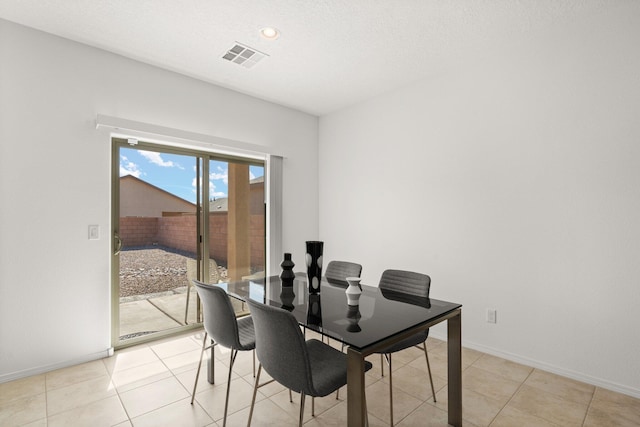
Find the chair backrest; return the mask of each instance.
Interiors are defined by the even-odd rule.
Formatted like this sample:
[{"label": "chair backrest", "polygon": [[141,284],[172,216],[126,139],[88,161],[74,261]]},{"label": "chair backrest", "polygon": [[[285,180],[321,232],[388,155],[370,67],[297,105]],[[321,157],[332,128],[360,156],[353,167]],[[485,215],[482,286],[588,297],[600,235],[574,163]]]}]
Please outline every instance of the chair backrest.
[{"label": "chair backrest", "polygon": [[360,277],[362,269],[361,264],[343,261],[330,261],[324,273],[326,279],[331,283],[338,283],[346,286],[348,284],[346,280],[347,277]]},{"label": "chair backrest", "polygon": [[416,296],[418,297],[429,298],[430,284],[430,276],[423,274],[414,272],[399,270],[394,270],[390,269],[383,272],[379,283],[379,288],[382,290],[387,290]]},{"label": "chair backrest", "polygon": [[225,347],[236,349],[240,347],[238,324],[236,318],[232,304],[225,290],[215,285],[210,285],[194,280],[193,281],[203,306],[204,327],[208,335],[217,343]]},{"label": "chair backrest", "polygon": [[308,395],[314,395],[310,364],[304,337],[294,316],[289,312],[283,309],[259,303],[253,300],[247,300],[254,323],[256,342],[256,351],[258,359],[262,366],[272,378],[287,388],[297,392],[303,392]]}]

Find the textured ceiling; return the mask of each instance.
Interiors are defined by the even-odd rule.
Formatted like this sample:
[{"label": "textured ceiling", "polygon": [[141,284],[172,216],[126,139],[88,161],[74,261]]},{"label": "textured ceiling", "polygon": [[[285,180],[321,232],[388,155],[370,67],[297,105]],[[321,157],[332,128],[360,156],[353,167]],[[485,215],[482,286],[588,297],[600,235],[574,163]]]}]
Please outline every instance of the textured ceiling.
[{"label": "textured ceiling", "polygon": [[[15,22],[103,49],[316,115],[323,115],[417,80],[427,78],[481,59],[487,52],[512,48],[517,41],[540,34],[551,27],[564,25],[580,15],[597,13],[598,9],[621,0],[188,0],[0,0],[0,17]],[[250,70],[220,58],[237,41],[270,55]],[[280,29],[281,35],[276,41],[263,40],[258,31],[266,25]]]}]

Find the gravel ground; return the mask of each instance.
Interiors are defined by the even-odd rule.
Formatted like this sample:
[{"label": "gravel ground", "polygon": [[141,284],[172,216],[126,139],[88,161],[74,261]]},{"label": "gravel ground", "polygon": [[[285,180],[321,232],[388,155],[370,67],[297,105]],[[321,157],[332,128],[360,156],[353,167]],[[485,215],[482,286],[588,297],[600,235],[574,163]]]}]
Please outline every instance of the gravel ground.
[{"label": "gravel ground", "polygon": [[[120,254],[120,297],[124,297],[165,292],[186,286],[187,282],[186,267],[186,255],[167,248],[152,247],[154,248],[138,248],[122,250]],[[221,279],[227,277],[226,268],[218,266]]]}]

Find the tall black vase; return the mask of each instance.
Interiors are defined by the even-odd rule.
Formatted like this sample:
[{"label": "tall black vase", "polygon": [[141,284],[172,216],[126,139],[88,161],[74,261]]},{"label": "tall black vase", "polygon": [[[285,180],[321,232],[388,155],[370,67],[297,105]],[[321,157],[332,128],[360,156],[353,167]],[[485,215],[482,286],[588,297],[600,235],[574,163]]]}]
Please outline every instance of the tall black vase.
[{"label": "tall black vase", "polygon": [[295,278],[295,273],[293,272],[294,264],[291,258],[291,253],[284,253],[284,259],[281,264],[282,270],[283,270],[280,276],[283,286],[293,286],[293,281]]},{"label": "tall black vase", "polygon": [[309,294],[316,294],[320,293],[320,286],[322,274],[323,250],[323,241],[306,241],[306,259],[309,288]]}]

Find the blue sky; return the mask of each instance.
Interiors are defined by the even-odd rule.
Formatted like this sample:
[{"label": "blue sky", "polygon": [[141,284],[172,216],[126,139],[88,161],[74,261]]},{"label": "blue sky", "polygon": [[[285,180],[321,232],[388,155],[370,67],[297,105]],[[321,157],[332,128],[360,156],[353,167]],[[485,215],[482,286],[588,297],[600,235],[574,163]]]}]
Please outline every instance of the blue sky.
[{"label": "blue sky", "polygon": [[[188,156],[140,150],[133,148],[121,147],[120,152],[120,176],[132,175],[151,184],[191,202],[196,203],[196,176],[195,172],[196,158],[192,156]],[[211,161],[209,178],[210,196],[215,198],[228,197],[228,163],[223,161]],[[250,166],[250,179],[264,175],[264,167]]]}]

